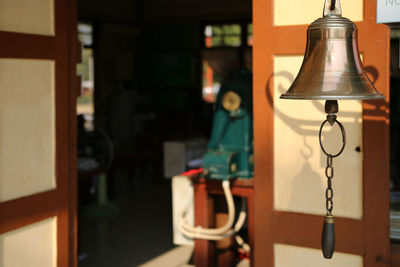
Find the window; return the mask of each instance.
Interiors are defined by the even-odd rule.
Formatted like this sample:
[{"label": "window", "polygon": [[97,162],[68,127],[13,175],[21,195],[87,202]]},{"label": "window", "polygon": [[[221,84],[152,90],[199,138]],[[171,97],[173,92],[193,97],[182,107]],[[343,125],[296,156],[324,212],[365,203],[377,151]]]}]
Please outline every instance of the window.
[{"label": "window", "polygon": [[202,96],[204,101],[211,103],[215,103],[221,85],[231,72],[243,68],[251,69],[252,63],[252,58],[251,47],[253,42],[252,31],[252,24],[248,23],[236,23],[232,24],[209,24],[204,27],[204,48],[202,52]]},{"label": "window", "polygon": [[240,24],[228,24],[226,25],[209,25],[205,26],[204,35],[205,33],[205,46],[209,48],[210,47],[222,47],[226,46],[231,47],[241,47],[241,34],[242,30]]},{"label": "window", "polygon": [[253,26],[252,24],[248,24],[247,27],[247,45],[249,46],[253,46]]},{"label": "window", "polygon": [[79,23],[78,26],[78,37],[80,41],[83,45],[82,50],[82,62],[78,66],[78,72],[81,76],[81,94],[77,100],[77,114],[83,116],[84,120],[84,126],[86,130],[93,130],[94,126],[93,124],[94,118],[94,68],[93,41],[93,28],[91,24]]}]

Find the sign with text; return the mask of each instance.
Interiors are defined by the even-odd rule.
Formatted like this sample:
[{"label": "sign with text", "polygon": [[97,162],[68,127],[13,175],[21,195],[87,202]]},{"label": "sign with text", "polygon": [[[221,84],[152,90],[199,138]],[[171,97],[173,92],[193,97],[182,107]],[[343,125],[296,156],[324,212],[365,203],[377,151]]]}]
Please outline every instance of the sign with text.
[{"label": "sign with text", "polygon": [[377,23],[400,23],[400,0],[377,0]]}]

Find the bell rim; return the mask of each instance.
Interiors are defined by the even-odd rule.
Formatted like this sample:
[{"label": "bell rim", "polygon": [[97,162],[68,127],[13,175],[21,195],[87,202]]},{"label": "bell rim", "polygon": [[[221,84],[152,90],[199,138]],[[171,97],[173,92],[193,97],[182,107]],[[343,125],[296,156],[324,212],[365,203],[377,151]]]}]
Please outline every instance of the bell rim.
[{"label": "bell rim", "polygon": [[299,95],[281,94],[280,99],[304,100],[378,100],[385,99],[385,95],[378,93],[380,94],[368,95],[357,95],[359,96],[353,95],[325,95],[311,96]]}]

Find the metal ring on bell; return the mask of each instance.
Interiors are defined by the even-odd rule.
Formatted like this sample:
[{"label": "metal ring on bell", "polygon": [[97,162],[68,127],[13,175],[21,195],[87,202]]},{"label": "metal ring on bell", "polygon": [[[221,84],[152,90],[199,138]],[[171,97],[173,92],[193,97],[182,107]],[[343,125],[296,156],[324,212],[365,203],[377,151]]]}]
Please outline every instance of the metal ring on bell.
[{"label": "metal ring on bell", "polygon": [[345,147],[346,143],[346,137],[345,130],[343,126],[339,121],[336,120],[333,122],[337,123],[341,131],[342,137],[342,146],[339,152],[333,155],[327,152],[324,147],[322,143],[322,130],[324,126],[328,121],[329,120],[325,120],[321,125],[319,132],[319,140],[320,146],[325,155],[332,158],[339,156],[343,151]]}]

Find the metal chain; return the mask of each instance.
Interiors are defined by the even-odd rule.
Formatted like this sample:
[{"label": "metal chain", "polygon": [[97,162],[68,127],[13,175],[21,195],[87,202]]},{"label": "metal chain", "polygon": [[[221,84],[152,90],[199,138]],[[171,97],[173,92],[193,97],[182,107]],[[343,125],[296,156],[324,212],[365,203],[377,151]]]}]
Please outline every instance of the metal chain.
[{"label": "metal chain", "polygon": [[326,207],[327,215],[332,215],[333,205],[333,198],[332,179],[334,175],[333,161],[333,157],[334,158],[342,154],[346,144],[346,137],[345,130],[343,126],[340,122],[335,119],[333,123],[337,123],[341,131],[342,139],[342,146],[338,153],[334,154],[331,154],[326,151],[322,143],[322,130],[328,119],[321,124],[321,125],[319,133],[319,138],[320,146],[324,154],[327,155],[327,165],[325,170],[325,174],[327,179],[327,188],[325,193],[326,201]]},{"label": "metal chain", "polygon": [[327,188],[325,193],[326,199],[326,205],[327,215],[332,215],[333,205],[333,194],[332,183],[332,179],[334,175],[334,169],[332,165],[333,161],[333,158],[331,154],[328,154],[327,159],[327,165],[325,170],[325,174],[327,178]]}]

